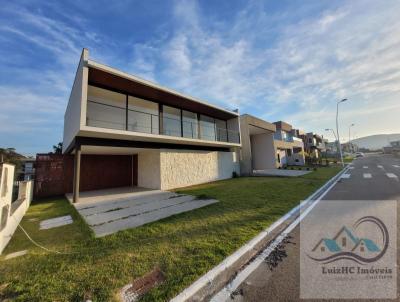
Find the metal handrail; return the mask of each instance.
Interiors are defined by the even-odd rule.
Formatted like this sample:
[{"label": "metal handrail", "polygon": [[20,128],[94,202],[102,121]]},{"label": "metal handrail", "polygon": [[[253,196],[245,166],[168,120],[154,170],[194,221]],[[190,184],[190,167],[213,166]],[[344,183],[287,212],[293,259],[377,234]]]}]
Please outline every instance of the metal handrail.
[{"label": "metal handrail", "polygon": [[[163,129],[162,134],[167,135],[181,137],[190,137],[196,139],[203,139],[216,141],[235,142],[239,142],[239,132],[225,128],[216,127],[215,124],[212,126],[202,124],[201,121],[191,122],[164,116],[163,115],[163,120],[170,120],[182,123],[182,125],[190,125],[190,131],[184,126],[182,130]],[[142,123],[138,124],[134,125],[128,121],[123,123],[114,121],[95,119],[87,117],[87,122],[89,126],[92,122],[96,122],[110,125],[110,129],[116,129],[111,125],[120,125],[118,129],[122,129],[135,132],[137,128],[144,129],[144,131],[137,131],[146,133],[159,134],[160,132],[159,126],[157,127],[153,127],[153,117],[158,119],[159,115],[149,113],[131,109],[124,108],[91,100],[87,101],[102,106],[114,108],[125,112],[127,111],[142,114],[149,116],[150,122],[150,126]],[[214,132],[213,135],[207,135],[203,133],[210,129]],[[200,133],[198,133],[198,126],[200,129]],[[134,130],[129,130],[129,128],[134,128]],[[184,134],[190,134],[187,136]]]}]

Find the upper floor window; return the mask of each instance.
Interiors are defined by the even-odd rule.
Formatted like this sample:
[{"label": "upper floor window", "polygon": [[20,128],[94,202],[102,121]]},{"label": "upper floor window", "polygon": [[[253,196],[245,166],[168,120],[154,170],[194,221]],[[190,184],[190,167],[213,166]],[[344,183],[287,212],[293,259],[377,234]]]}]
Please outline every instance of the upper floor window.
[{"label": "upper floor window", "polygon": [[163,134],[173,136],[181,136],[181,110],[173,107],[163,105]]},{"label": "upper floor window", "polygon": [[121,130],[125,130],[126,126],[126,95],[118,93],[108,90],[96,87],[89,85],[88,88],[87,120],[87,125],[90,126],[115,129]]},{"label": "upper floor window", "polygon": [[228,138],[227,125],[226,121],[217,119],[215,119],[216,130],[217,138],[218,141],[227,142]]},{"label": "upper floor window", "polygon": [[135,97],[129,96],[128,101],[128,124],[127,129],[132,131],[155,134],[159,134],[159,113],[158,104],[150,101],[145,100]]},{"label": "upper floor window", "polygon": [[207,140],[211,140],[215,141],[216,139],[215,123],[214,119],[208,116],[204,115],[200,115],[200,138],[203,139]]},{"label": "upper floor window", "polygon": [[197,139],[198,137],[198,125],[197,114],[189,111],[183,110],[182,111],[182,119],[183,133],[183,137]]}]

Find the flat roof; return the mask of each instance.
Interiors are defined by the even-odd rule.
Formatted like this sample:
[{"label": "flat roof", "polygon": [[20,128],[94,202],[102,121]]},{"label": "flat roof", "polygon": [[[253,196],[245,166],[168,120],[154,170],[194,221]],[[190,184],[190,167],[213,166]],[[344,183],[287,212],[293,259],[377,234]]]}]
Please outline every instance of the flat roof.
[{"label": "flat roof", "polygon": [[225,120],[231,119],[239,116],[239,113],[225,109],[219,107],[193,97],[186,95],[174,90],[161,86],[157,84],[133,75],[124,72],[92,60],[88,60],[87,65],[89,68],[89,84],[94,85],[128,94],[167,105],[178,107],[182,109],[198,113]]}]

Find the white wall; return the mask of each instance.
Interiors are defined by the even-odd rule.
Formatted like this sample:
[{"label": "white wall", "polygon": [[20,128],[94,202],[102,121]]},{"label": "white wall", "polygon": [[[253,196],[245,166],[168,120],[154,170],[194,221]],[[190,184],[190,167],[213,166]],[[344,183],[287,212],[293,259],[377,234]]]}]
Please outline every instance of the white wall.
[{"label": "white wall", "polygon": [[274,140],[273,133],[266,134],[250,135],[252,158],[252,165],[254,170],[258,170],[271,169],[276,167],[275,151],[274,144]]},{"label": "white wall", "polygon": [[64,117],[63,149],[63,153],[70,144],[81,128],[81,126],[85,124],[86,118],[87,89],[88,77],[88,69],[85,65],[85,63],[88,59],[88,51],[84,49],[81,56],[70,95],[69,100]]},{"label": "white wall", "polygon": [[161,189],[160,157],[160,150],[146,150],[138,153],[138,186],[141,187],[155,189]]},{"label": "white wall", "polygon": [[[181,187],[204,183],[218,180],[231,178],[234,171],[239,174],[240,170],[237,154],[236,155],[232,152],[203,151],[191,150],[171,150],[163,149],[160,153],[161,177],[161,189],[166,190]],[[139,175],[141,172],[139,169]]]},{"label": "white wall", "polygon": [[[12,206],[12,194],[15,169],[13,165],[6,164],[2,164],[2,171],[0,181],[0,219],[5,219],[0,222],[0,255],[7,245],[27,210],[33,197],[33,181],[26,181],[20,182],[18,196],[20,200],[16,201]],[[13,206],[17,206],[18,206],[12,213]],[[2,214],[6,212],[6,216]],[[2,224],[5,227],[1,228]]]}]

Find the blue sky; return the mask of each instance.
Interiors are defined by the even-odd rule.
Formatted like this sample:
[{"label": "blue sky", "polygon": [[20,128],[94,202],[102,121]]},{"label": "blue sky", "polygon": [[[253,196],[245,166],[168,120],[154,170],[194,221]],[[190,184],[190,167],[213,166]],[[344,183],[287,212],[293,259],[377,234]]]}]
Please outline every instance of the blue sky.
[{"label": "blue sky", "polygon": [[355,123],[353,134],[358,137],[372,134],[400,132],[400,32],[400,1],[231,1],[122,1],[2,1],[0,15],[0,147],[13,147],[25,154],[50,151],[52,145],[62,140],[63,118],[70,90],[82,47],[88,47],[92,59],[137,75],[229,109],[239,108],[240,112],[256,115],[269,121],[284,120],[299,128],[324,134],[324,129],[334,127],[336,100],[346,97],[350,100],[341,107],[341,136],[348,140],[348,125]]}]

